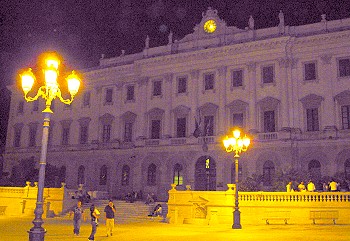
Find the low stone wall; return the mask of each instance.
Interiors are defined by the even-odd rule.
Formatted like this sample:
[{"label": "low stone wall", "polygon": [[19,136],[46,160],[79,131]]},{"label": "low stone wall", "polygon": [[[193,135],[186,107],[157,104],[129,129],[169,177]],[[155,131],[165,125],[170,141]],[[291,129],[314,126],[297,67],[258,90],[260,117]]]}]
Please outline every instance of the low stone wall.
[{"label": "low stone wall", "polygon": [[[27,182],[25,187],[0,187],[0,206],[7,207],[3,215],[12,216],[34,216],[34,211],[36,206],[37,194],[38,190],[37,183],[34,183],[34,186],[29,185],[32,183]],[[65,198],[65,188],[64,183],[61,188],[44,188],[43,196],[44,198],[44,205],[43,207],[44,211],[43,218],[49,213],[57,215],[61,213],[63,209],[63,201]]]},{"label": "low stone wall", "polygon": [[[289,193],[285,192],[239,192],[239,209],[241,212],[241,221],[242,225],[249,224],[265,223],[266,219],[266,214],[272,211],[288,211],[290,214],[288,223],[301,224],[311,224],[310,215],[310,211],[320,210],[318,211],[335,210],[340,214],[337,223],[342,224],[350,224],[350,192],[293,192]],[[233,185],[231,184],[227,191],[193,191],[189,188],[185,191],[177,191],[174,184],[169,192],[168,209],[168,218],[170,223],[192,223],[209,225],[222,224],[233,224],[233,215],[235,195]],[[320,222],[328,223],[332,223],[332,220],[320,220]]]}]

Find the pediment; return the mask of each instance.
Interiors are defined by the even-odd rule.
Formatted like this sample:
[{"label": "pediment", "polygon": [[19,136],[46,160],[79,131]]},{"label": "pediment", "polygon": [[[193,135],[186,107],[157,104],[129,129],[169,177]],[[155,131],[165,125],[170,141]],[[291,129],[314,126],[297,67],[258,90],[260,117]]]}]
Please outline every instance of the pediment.
[{"label": "pediment", "polygon": [[346,90],[336,95],[334,98],[340,105],[346,105],[350,104],[350,91],[348,90]]},{"label": "pediment", "polygon": [[181,105],[177,106],[177,107],[173,109],[174,114],[179,115],[186,115],[190,112],[190,108],[186,106],[182,105]]}]

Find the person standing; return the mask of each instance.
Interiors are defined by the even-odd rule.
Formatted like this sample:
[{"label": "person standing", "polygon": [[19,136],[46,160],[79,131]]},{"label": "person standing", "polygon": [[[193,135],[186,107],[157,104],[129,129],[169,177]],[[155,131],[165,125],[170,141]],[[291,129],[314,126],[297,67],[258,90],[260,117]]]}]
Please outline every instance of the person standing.
[{"label": "person standing", "polygon": [[298,188],[300,192],[305,192],[306,190],[306,188],[303,181],[298,185]]},{"label": "person standing", "polygon": [[293,188],[292,187],[292,182],[290,181],[286,186],[286,192],[292,192]]},{"label": "person standing", "polygon": [[311,180],[308,182],[307,189],[309,192],[314,192],[316,189],[314,184]]},{"label": "person standing", "polygon": [[106,215],[106,227],[107,237],[113,235],[114,222],[115,214],[116,210],[114,205],[112,201],[113,200],[109,200],[108,204],[105,208],[104,211]]},{"label": "person standing", "polygon": [[332,192],[336,192],[337,190],[338,185],[337,184],[334,180],[329,183],[329,187],[331,191]]},{"label": "person standing", "polygon": [[83,217],[84,221],[85,221],[85,217],[83,208],[82,207],[82,202],[80,201],[78,201],[76,207],[75,205],[71,211],[70,210],[70,215],[71,217],[72,213],[74,214],[73,219],[74,230],[72,231],[75,233],[73,234],[78,236],[80,232],[81,221]]},{"label": "person standing", "polygon": [[94,236],[97,230],[98,220],[99,214],[100,214],[98,210],[95,207],[93,203],[90,208],[91,222],[92,230],[90,235],[88,239],[88,240],[93,241],[94,239],[95,241]]}]

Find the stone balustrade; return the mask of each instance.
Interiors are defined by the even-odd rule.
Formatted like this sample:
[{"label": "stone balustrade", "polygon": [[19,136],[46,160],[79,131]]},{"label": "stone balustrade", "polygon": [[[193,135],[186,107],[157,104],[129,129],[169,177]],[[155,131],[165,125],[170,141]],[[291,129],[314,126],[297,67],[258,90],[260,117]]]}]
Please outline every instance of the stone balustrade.
[{"label": "stone balustrade", "polygon": [[[243,224],[264,223],[263,218],[269,210],[280,211],[290,211],[290,223],[299,223],[301,224],[310,223],[310,211],[321,210],[335,210],[339,212],[339,223],[350,224],[349,215],[350,217],[350,192],[249,192],[239,192],[239,207]],[[218,223],[227,224],[232,224],[232,213],[234,209],[234,203],[235,197],[234,188],[234,184],[228,184],[228,191],[192,191],[190,187],[183,191],[177,191],[173,184],[171,190],[169,190],[168,210],[168,217],[171,223],[190,223],[205,224],[205,225]]]}]

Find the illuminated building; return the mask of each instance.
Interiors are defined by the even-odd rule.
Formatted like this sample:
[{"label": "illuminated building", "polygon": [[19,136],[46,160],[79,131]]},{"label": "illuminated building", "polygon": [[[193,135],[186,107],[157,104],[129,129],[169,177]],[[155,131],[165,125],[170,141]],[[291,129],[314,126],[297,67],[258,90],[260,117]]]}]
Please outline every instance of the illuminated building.
[{"label": "illuminated building", "polygon": [[[83,183],[87,190],[107,191],[113,196],[119,197],[133,190],[154,193],[161,199],[165,200],[171,183],[175,182],[181,186],[191,185],[193,190],[227,190],[226,184],[234,182],[234,168],[231,155],[227,154],[222,146],[222,139],[235,125],[243,128],[253,139],[249,151],[240,158],[240,180],[255,175],[262,175],[263,186],[267,188],[272,185],[274,175],[281,171],[285,172],[293,168],[310,173],[310,177],[331,176],[341,173],[350,174],[350,19],[327,21],[325,15],[320,16],[320,22],[299,26],[285,26],[283,13],[279,13],[279,26],[255,30],[254,19],[250,18],[246,30],[228,26],[218,15],[217,10],[209,9],[203,15],[202,21],[194,27],[194,32],[179,40],[173,40],[169,33],[169,42],[166,46],[150,47],[152,36],[147,37],[143,52],[110,58],[101,58],[99,67],[84,71],[84,87],[72,105],[64,107],[63,104],[55,103],[48,148],[47,162],[62,169],[62,178],[69,188],[76,188]],[[40,145],[39,118],[43,103],[39,102],[40,108],[23,104],[22,93],[12,86],[11,108],[5,156],[5,171],[11,171],[21,160],[39,156]],[[195,131],[197,126],[202,132]]]}]

